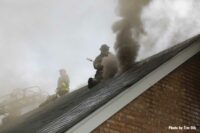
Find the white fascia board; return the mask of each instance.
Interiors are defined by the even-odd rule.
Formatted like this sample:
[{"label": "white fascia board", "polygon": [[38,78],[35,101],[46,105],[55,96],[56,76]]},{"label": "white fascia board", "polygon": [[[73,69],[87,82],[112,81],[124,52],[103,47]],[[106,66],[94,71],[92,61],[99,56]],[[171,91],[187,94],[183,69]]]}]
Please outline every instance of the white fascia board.
[{"label": "white fascia board", "polygon": [[68,133],[88,133],[92,131],[120,110],[140,95],[171,72],[186,61],[196,54],[200,51],[200,41],[196,42],[195,42],[190,46],[179,53],[171,59],[163,64],[159,67],[146,76],[129,88],[127,89],[111,100],[106,104],[97,110],[81,121],[65,132]]}]

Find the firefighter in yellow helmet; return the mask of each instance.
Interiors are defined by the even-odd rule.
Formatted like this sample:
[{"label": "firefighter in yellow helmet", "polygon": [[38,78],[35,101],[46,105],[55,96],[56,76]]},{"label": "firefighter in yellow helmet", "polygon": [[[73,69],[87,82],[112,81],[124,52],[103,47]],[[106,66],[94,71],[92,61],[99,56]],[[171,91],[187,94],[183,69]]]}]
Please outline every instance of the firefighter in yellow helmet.
[{"label": "firefighter in yellow helmet", "polygon": [[56,91],[58,92],[56,92],[58,96],[62,96],[68,93],[69,91],[69,81],[70,83],[69,78],[65,69],[61,69],[60,71],[59,69],[60,76],[58,80],[57,86],[57,90]]}]

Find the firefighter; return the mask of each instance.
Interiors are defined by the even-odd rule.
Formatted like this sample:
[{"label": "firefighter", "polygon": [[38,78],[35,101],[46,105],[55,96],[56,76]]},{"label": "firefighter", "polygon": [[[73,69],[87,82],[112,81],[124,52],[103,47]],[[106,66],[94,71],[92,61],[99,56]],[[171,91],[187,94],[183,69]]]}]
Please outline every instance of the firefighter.
[{"label": "firefighter", "polygon": [[101,52],[99,56],[97,56],[93,63],[94,69],[96,69],[96,73],[94,78],[90,78],[88,81],[88,88],[91,88],[100,82],[103,78],[103,67],[102,62],[103,58],[108,56],[109,54],[109,46],[108,46],[105,44],[103,44],[100,49]]},{"label": "firefighter", "polygon": [[56,94],[59,96],[62,96],[68,93],[69,91],[69,81],[70,83],[69,78],[67,74],[65,69],[61,69],[59,72],[60,74],[60,76],[58,80],[57,86],[57,90]]}]

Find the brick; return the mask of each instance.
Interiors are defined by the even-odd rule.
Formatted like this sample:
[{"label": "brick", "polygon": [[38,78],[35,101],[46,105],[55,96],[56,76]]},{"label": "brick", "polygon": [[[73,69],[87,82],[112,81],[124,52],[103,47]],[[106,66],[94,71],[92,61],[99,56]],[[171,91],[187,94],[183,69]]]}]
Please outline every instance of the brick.
[{"label": "brick", "polygon": [[[172,72],[153,86],[148,90],[140,96],[134,100],[121,110],[94,130],[92,133],[193,133],[200,132],[199,125],[200,127],[200,53],[199,53],[188,61]],[[198,126],[198,129],[195,131],[189,130],[185,131],[175,130],[177,131],[172,131],[167,128],[171,125],[172,126],[181,126],[185,125],[190,126]]]}]

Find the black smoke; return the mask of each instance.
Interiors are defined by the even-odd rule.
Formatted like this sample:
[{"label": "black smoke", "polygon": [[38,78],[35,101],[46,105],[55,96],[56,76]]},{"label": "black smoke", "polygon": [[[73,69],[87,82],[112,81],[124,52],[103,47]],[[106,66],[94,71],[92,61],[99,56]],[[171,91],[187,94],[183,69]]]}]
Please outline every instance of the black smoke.
[{"label": "black smoke", "polygon": [[116,33],[116,37],[115,48],[119,64],[120,72],[123,72],[129,69],[133,64],[137,56],[137,53],[139,49],[139,46],[137,38],[139,38],[139,36],[143,31],[143,30],[140,17],[143,7],[147,5],[148,4],[150,0],[119,0],[118,3],[119,7],[118,8],[118,15],[122,19],[113,24],[113,32]]}]

